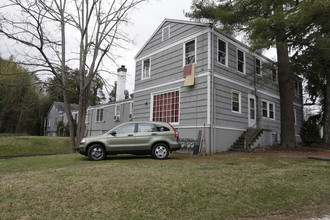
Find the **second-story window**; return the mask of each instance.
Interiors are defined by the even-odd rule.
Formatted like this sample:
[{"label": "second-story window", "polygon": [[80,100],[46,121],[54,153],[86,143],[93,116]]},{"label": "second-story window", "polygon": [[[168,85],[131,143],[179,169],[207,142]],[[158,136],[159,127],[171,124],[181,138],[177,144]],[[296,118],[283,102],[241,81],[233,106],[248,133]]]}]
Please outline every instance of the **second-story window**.
[{"label": "second-story window", "polygon": [[245,73],[245,57],[244,52],[238,49],[237,50],[237,70],[242,73]]},{"label": "second-story window", "polygon": [[272,69],[272,73],[271,80],[276,83],[277,81],[277,70],[276,69]]},{"label": "second-story window", "polygon": [[150,78],[150,64],[151,66],[150,58],[143,60],[142,63],[142,79],[145,79]]},{"label": "second-story window", "polygon": [[219,39],[218,42],[218,61],[220,64],[227,65],[226,61],[227,51],[227,47],[226,42],[223,41]]},{"label": "second-story window", "polygon": [[195,55],[196,57],[195,51],[196,53],[195,44],[195,40],[192,40],[192,41],[185,43],[184,49],[185,49],[184,51],[185,65],[189,65],[190,64],[195,63]]},{"label": "second-story window", "polygon": [[261,60],[257,58],[255,60],[255,68],[256,74],[261,76],[262,75],[261,68]]}]

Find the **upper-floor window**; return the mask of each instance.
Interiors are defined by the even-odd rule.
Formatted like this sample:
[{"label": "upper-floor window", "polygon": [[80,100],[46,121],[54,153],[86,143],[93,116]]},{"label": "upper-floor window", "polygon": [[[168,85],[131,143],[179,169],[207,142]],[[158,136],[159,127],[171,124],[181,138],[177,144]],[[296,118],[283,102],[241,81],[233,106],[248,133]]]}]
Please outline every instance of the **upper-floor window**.
[{"label": "upper-floor window", "polygon": [[245,56],[244,52],[238,49],[237,50],[237,70],[242,73],[245,73]]},{"label": "upper-floor window", "polygon": [[236,112],[240,113],[241,111],[241,93],[237,91],[234,91],[233,89],[232,94],[232,106],[231,110],[234,112]]},{"label": "upper-floor window", "polygon": [[272,69],[272,71],[271,80],[276,83],[277,81],[277,70],[276,69]]},{"label": "upper-floor window", "polygon": [[96,116],[96,122],[102,122],[103,120],[103,110],[104,110],[102,107],[101,109],[97,109]]},{"label": "upper-floor window", "polygon": [[175,122],[179,122],[179,90],[175,90],[177,91],[173,91],[155,95],[153,97],[153,104],[152,121],[159,121],[175,123]]},{"label": "upper-floor window", "polygon": [[143,60],[142,63],[142,79],[150,78],[150,68],[151,70],[150,66],[151,66],[150,58]]},{"label": "upper-floor window", "polygon": [[163,28],[162,31],[162,41],[164,41],[170,38],[170,26],[167,26]]},{"label": "upper-floor window", "polygon": [[190,41],[184,44],[184,65],[188,65],[194,63],[195,63],[196,59],[196,55],[195,40],[191,40],[193,41]]},{"label": "upper-floor window", "polygon": [[219,39],[218,40],[218,61],[220,64],[227,65],[227,43]]},{"label": "upper-floor window", "polygon": [[257,58],[255,58],[255,71],[257,75],[262,75],[261,67],[262,68],[261,60]]}]

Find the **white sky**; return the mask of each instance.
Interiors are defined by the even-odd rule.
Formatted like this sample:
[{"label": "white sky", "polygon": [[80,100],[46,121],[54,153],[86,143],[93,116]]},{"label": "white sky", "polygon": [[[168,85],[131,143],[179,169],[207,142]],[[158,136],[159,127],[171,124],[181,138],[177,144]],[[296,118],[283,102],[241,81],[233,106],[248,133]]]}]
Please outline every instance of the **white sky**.
[{"label": "white sky", "polygon": [[[130,93],[132,93],[134,89],[135,62],[134,58],[137,53],[147,41],[165,18],[183,20],[190,20],[183,14],[190,11],[192,0],[149,0],[148,2],[142,3],[135,9],[130,12],[129,16],[131,23],[123,28],[123,31],[128,34],[131,39],[134,39],[135,45],[124,45],[129,49],[120,53],[122,58],[116,61],[118,65],[125,65],[128,71],[127,74],[127,81],[126,86]],[[8,50],[14,46],[6,42],[1,43],[6,46],[0,48],[0,55],[6,58],[9,56]],[[116,78],[116,76],[107,77],[108,84],[113,85]],[[265,55],[274,60],[274,51],[268,51]],[[117,67],[113,65],[109,65],[109,71],[113,72],[117,72]]]}]

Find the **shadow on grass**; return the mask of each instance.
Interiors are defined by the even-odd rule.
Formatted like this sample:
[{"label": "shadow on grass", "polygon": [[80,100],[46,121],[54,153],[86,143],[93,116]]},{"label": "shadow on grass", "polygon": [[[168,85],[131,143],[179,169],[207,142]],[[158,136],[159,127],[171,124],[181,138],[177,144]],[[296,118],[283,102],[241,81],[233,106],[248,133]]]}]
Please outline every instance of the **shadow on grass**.
[{"label": "shadow on grass", "polygon": [[[150,155],[138,155],[124,154],[122,155],[107,155],[104,161],[124,160],[137,160],[148,159],[156,161],[162,161],[181,160],[184,158],[181,158],[176,155],[170,155],[167,159],[163,160],[159,160],[155,159]],[[80,160],[86,161],[90,161],[89,160],[87,156],[82,156]]]}]

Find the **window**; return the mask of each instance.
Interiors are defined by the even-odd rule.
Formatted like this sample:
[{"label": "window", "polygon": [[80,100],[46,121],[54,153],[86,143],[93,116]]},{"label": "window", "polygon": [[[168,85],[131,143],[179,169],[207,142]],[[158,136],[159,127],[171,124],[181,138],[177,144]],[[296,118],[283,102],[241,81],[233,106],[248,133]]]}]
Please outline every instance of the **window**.
[{"label": "window", "polygon": [[151,66],[150,58],[143,60],[142,63],[142,79],[145,79],[150,78],[150,64]]},{"label": "window", "polygon": [[96,122],[102,122],[103,120],[103,108],[101,109],[97,109],[96,116]]},{"label": "window", "polygon": [[118,116],[119,118],[121,110],[121,105],[116,105],[115,108],[115,116]]},{"label": "window", "polygon": [[277,81],[277,70],[276,69],[272,69],[272,75],[271,80],[276,83]]},{"label": "window", "polygon": [[255,70],[256,74],[261,76],[262,75],[261,68],[261,60],[257,58],[255,60]]},{"label": "window", "polygon": [[77,121],[78,113],[73,113],[73,118],[76,123]]},{"label": "window", "polygon": [[115,130],[116,134],[121,134],[134,133],[135,129],[135,123],[131,123],[133,124],[126,124],[119,127]]},{"label": "window", "polygon": [[172,122],[179,122],[179,91],[177,90],[178,91],[173,91],[161,94],[154,95],[153,98],[153,106],[152,121]]},{"label": "window", "polygon": [[241,104],[241,96],[240,92],[234,91],[232,91],[232,110],[233,112],[237,112],[240,113],[241,111],[240,107],[241,108],[240,102]]},{"label": "window", "polygon": [[250,98],[249,100],[250,108],[250,119],[253,120],[255,119],[255,99],[254,98]]},{"label": "window", "polygon": [[227,46],[226,42],[222,41],[223,40],[218,39],[218,61],[220,64],[227,65],[226,57],[227,55]]},{"label": "window", "polygon": [[244,52],[238,49],[237,50],[237,70],[242,73],[245,73],[245,56]]},{"label": "window", "polygon": [[275,104],[272,102],[263,100],[262,103],[262,114],[263,118],[275,119]]},{"label": "window", "polygon": [[153,125],[155,124],[147,124],[139,123],[138,126],[138,132],[155,132],[156,130],[155,126]]},{"label": "window", "polygon": [[166,26],[168,27],[164,27],[162,30],[162,41],[165,41],[170,38],[170,26]]},{"label": "window", "polygon": [[188,65],[194,63],[195,63],[196,59],[195,60],[196,55],[195,44],[195,40],[192,40],[192,41],[185,43],[184,48],[184,65]]},{"label": "window", "polygon": [[295,96],[300,97],[301,97],[301,92],[302,86],[300,82],[298,81],[294,81],[294,90]]}]

